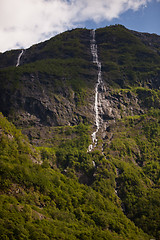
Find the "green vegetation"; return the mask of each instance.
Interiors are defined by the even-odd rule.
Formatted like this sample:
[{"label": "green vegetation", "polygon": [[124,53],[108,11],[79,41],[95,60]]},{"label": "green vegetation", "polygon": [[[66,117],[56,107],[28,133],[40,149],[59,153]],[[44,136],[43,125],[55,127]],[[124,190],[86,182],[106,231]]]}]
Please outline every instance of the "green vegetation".
[{"label": "green vegetation", "polygon": [[[0,69],[0,82],[1,86],[0,93],[0,101],[2,102],[1,111],[12,118],[17,117],[17,100],[16,102],[17,94],[19,99],[18,104],[18,109],[23,110],[26,106],[22,105],[25,101],[22,99],[29,93],[31,101],[34,101],[35,96],[38,96],[38,102],[42,95],[46,95],[53,99],[58,96],[59,102],[64,106],[64,103],[69,101],[75,105],[75,108],[83,108],[83,106],[88,100],[88,93],[94,88],[95,76],[95,68],[92,63],[90,53],[90,35],[88,30],[77,29],[77,30],[61,34],[43,43],[33,46],[25,51],[21,60],[23,63],[16,69],[15,64],[18,55],[15,51],[15,62],[10,66]],[[5,54],[9,57],[9,53]],[[29,113],[33,113],[31,109]],[[2,67],[3,65],[3,58],[2,60]],[[5,101],[6,97],[8,101]],[[31,93],[32,90],[33,96]]]},{"label": "green vegetation", "polygon": [[16,68],[17,51],[8,52],[0,56],[2,67],[0,71],[0,110],[26,134],[29,139],[0,113],[0,225],[1,239],[36,239],[75,239],[89,240],[94,239],[117,240],[121,239],[144,240],[154,239],[159,240],[160,232],[160,140],[160,95],[159,91],[160,65],[160,57],[157,51],[159,45],[150,38],[151,45],[146,44],[147,34],[144,42],[143,36],[128,30],[122,26],[118,25],[96,30],[96,37],[98,48],[99,58],[102,63],[102,76],[106,89],[98,89],[104,93],[103,101],[109,101],[109,106],[113,111],[114,119],[110,118],[106,120],[107,124],[102,136],[98,135],[98,146],[93,152],[87,152],[88,147],[91,143],[91,138],[93,118],[93,91],[95,87],[97,76],[97,67],[93,64],[90,49],[90,31],[85,29],[78,29],[61,34],[43,43],[35,45],[26,50],[22,58],[22,64]]},{"label": "green vegetation", "polygon": [[106,144],[105,153],[108,159],[112,159],[112,161],[116,166],[119,173],[117,177],[118,194],[124,205],[125,213],[136,225],[141,227],[146,233],[153,234],[159,240],[159,228],[160,224],[159,220],[160,210],[160,205],[159,201],[160,193],[160,164],[159,160],[160,154],[160,123],[160,110],[156,109],[151,109],[147,114],[139,116],[128,117],[125,119],[119,121],[114,128],[114,137],[109,145]]},{"label": "green vegetation", "polygon": [[132,86],[143,86],[147,85],[150,86],[150,79],[154,79],[155,83],[158,81],[158,77],[160,73],[160,57],[158,53],[143,43],[140,38],[136,36],[133,32],[120,25],[115,25],[117,26],[112,26],[100,29],[97,30],[97,40],[99,48],[99,52],[102,63],[104,79],[108,84],[115,88],[119,87],[126,88]]},{"label": "green vegetation", "polygon": [[[111,186],[110,189],[104,188],[110,185],[111,178],[114,185],[114,166],[109,162],[98,152],[88,154],[81,148],[84,141],[84,150],[86,145],[84,138],[86,134],[86,127],[82,125],[78,126],[76,131],[81,135],[82,141],[78,143],[66,143],[55,150],[56,156],[53,154],[53,150],[41,149],[42,161],[38,161],[39,157],[39,152],[33,148],[18,130],[0,114],[1,138],[0,149],[1,169],[1,176],[0,227],[2,234],[0,239],[97,239],[149,239],[149,237],[136,227],[122,212],[118,199],[115,195]],[[80,184],[78,179],[84,181],[85,178],[92,176],[97,171],[96,175],[93,180],[94,183]],[[92,161],[95,161],[98,170],[94,167]],[[51,160],[52,156],[52,165],[47,159]],[[56,168],[58,163],[61,168]],[[71,148],[74,148],[71,154]],[[65,172],[62,174],[64,168]]]}]

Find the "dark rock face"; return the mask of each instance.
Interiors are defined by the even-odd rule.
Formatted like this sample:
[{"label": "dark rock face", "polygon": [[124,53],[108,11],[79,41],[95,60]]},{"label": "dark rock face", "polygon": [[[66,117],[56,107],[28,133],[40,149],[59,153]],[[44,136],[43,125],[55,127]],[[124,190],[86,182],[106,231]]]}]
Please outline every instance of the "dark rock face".
[{"label": "dark rock face", "polygon": [[[29,75],[28,74],[22,77],[20,85],[20,89],[15,90],[13,94],[11,91],[1,93],[1,111],[5,113],[9,117],[14,119],[16,125],[26,126],[31,125],[44,126],[71,125],[77,124],[81,121],[92,121],[93,110],[88,115],[89,110],[89,106],[85,106],[84,104],[77,106],[75,95],[74,91],[66,88],[65,92],[60,91],[57,95],[55,92],[54,86],[49,87],[42,83],[40,88],[39,85],[39,76]],[[87,101],[92,101],[92,97],[90,92],[90,96],[85,97]]]}]

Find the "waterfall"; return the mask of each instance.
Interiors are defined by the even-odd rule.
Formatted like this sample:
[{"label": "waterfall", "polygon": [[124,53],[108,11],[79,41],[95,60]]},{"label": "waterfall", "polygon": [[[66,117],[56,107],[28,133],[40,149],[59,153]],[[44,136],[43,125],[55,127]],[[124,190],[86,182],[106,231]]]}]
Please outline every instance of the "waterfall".
[{"label": "waterfall", "polygon": [[22,55],[24,52],[24,50],[22,50],[20,54],[19,53],[16,66],[17,68],[20,64],[20,60],[22,56]]},{"label": "waterfall", "polygon": [[101,63],[98,59],[97,44],[96,45],[95,34],[95,30],[91,30],[92,41],[91,39],[90,43],[91,53],[93,57],[93,63],[95,63],[97,65],[98,69],[98,73],[97,82],[95,88],[95,101],[94,105],[95,115],[95,124],[96,128],[95,132],[93,132],[91,136],[92,136],[92,143],[93,144],[89,145],[88,151],[91,151],[95,146],[96,148],[97,142],[97,134],[99,130],[100,126],[99,117],[99,111],[98,106],[99,108],[98,95],[99,95],[98,93],[99,85],[103,83],[102,80],[101,67]]}]

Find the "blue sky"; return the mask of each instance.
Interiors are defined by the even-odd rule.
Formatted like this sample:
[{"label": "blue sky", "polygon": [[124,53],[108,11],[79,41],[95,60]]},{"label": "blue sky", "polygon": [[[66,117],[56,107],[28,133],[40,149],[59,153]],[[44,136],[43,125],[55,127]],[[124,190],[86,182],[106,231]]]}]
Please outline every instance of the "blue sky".
[{"label": "blue sky", "polygon": [[115,24],[121,24],[128,28],[136,31],[154,33],[160,35],[160,0],[0,0],[0,7],[1,11],[0,18],[0,52],[12,49],[27,48],[34,44],[50,38],[61,32],[78,27],[97,28]]},{"label": "blue sky", "polygon": [[112,21],[105,20],[101,22],[96,24],[95,22],[91,21],[86,21],[86,27],[89,28],[96,28],[108,26],[108,25],[121,24],[130,29],[133,30],[141,32],[155,33],[159,35],[160,35],[160,2],[154,1],[153,1],[144,6],[142,6],[139,10],[135,11],[131,10],[131,9],[127,11],[122,14],[117,18],[110,20]]}]

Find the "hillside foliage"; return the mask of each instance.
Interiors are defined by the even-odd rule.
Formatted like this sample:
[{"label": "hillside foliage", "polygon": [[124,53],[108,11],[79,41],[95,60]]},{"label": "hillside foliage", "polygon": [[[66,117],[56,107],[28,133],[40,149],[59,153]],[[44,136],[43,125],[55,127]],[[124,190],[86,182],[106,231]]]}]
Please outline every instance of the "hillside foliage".
[{"label": "hillside foliage", "polygon": [[[130,221],[122,212],[118,198],[115,196],[112,184],[114,187],[115,167],[98,152],[92,153],[86,153],[86,144],[84,140],[86,137],[86,126],[78,126],[78,132],[81,137],[82,141],[73,143],[73,141],[64,143],[56,149],[41,148],[37,150],[33,148],[18,130],[1,115],[0,117],[1,135],[1,148],[0,152],[1,158],[1,200],[0,215],[1,217],[0,226],[2,234],[0,239],[98,239],[147,239],[147,236]],[[94,160],[98,169],[95,178],[92,183],[84,184],[80,184],[78,180],[80,174],[87,178],[93,178],[93,172],[96,172],[93,162]],[[41,161],[34,162],[34,158],[38,159],[41,152]],[[65,174],[62,174],[63,170]],[[104,188],[105,183],[106,189]]]},{"label": "hillside foliage", "polygon": [[[102,74],[104,89],[97,89],[101,93],[105,92],[103,100],[108,108],[104,115],[105,126],[102,132],[97,134],[98,140],[97,148],[88,153],[88,147],[92,142],[91,135],[95,129],[94,116],[95,86],[97,79],[97,67],[93,64],[90,49],[91,34],[88,29],[77,29],[63,33],[45,42],[33,46],[25,51],[22,57],[20,66],[15,67],[19,51],[10,51],[0,55],[1,64],[0,75],[0,140],[0,231],[2,240],[17,240],[24,239],[28,240],[49,239],[112,240],[120,239],[133,240],[160,239],[160,124],[160,70],[159,37],[133,32],[120,25],[116,25],[96,30],[96,38],[98,49],[98,57],[102,64]],[[110,109],[114,110],[111,115],[107,115]]]}]

